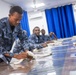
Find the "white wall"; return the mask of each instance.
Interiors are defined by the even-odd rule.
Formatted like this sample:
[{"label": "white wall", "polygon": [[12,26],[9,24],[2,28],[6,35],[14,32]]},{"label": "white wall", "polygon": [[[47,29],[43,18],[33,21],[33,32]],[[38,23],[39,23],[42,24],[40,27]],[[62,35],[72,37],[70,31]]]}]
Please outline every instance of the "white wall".
[{"label": "white wall", "polygon": [[4,2],[0,0],[0,19],[4,17],[7,17],[10,9],[10,5],[9,4]]},{"label": "white wall", "polygon": [[73,8],[74,14],[75,22],[76,24],[76,3],[74,6],[73,4]]},{"label": "white wall", "polygon": [[76,24],[76,10],[74,10],[74,14],[75,22]]},{"label": "white wall", "polygon": [[[43,11],[39,12],[32,12],[28,13],[28,18],[30,30],[31,35],[32,33],[32,31],[35,26],[41,27],[39,28],[41,29],[45,29],[47,35],[48,33],[47,22],[46,21],[45,12]],[[37,16],[37,17],[36,18],[36,16]],[[39,16],[40,16],[40,17],[39,18]],[[34,18],[31,18],[32,17]]]}]

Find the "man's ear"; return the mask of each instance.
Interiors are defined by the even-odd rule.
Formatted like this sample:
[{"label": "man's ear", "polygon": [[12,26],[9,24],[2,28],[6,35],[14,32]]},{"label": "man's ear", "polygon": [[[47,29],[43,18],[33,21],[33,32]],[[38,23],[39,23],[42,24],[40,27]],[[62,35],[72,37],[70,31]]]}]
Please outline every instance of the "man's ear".
[{"label": "man's ear", "polygon": [[8,16],[10,17],[10,16],[14,14],[9,14]]},{"label": "man's ear", "polygon": [[7,15],[10,16],[10,15],[11,14]]}]

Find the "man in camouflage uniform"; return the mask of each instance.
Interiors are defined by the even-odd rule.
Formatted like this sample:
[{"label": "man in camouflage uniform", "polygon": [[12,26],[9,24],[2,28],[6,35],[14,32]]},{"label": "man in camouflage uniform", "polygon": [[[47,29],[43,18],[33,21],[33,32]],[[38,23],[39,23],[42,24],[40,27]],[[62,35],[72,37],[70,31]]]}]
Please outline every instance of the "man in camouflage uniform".
[{"label": "man in camouflage uniform", "polygon": [[[9,58],[13,57],[19,59],[25,58],[28,57],[27,51],[29,48],[28,43],[27,39],[28,40],[27,36],[23,34],[23,32],[20,26],[20,21],[22,17],[22,12],[23,12],[22,8],[18,6],[15,6],[11,8],[9,12],[9,17],[7,18],[2,18],[0,21],[0,59],[1,57],[0,61],[2,59],[3,60],[7,63],[8,63],[9,59]],[[14,41],[17,39],[19,38],[21,44],[23,48],[24,52],[23,52],[19,54],[15,54],[10,52],[11,49]],[[8,61],[6,61],[7,59]]]},{"label": "man in camouflage uniform", "polygon": [[40,28],[36,26],[33,30],[33,34],[29,37],[29,42],[33,44],[33,47],[39,49],[47,46],[46,42],[45,44],[44,41],[41,36],[40,33]]},{"label": "man in camouflage uniform", "polygon": [[44,29],[42,29],[41,32],[42,35],[41,35],[44,42],[50,41],[50,39],[49,35],[45,35],[45,33],[46,33]]},{"label": "man in camouflage uniform", "polygon": [[57,40],[57,37],[54,32],[50,32],[49,35],[50,36],[50,40]]}]

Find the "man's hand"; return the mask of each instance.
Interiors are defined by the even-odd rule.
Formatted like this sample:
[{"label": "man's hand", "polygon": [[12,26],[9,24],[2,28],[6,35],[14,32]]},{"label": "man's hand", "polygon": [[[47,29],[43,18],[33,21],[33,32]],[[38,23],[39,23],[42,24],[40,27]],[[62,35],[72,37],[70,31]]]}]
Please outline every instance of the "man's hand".
[{"label": "man's hand", "polygon": [[47,43],[44,43],[40,45],[44,46],[42,47],[47,47]]},{"label": "man's hand", "polygon": [[[20,54],[13,54],[15,55],[11,58],[22,59],[28,58],[30,60],[34,58],[35,57],[33,53],[30,51],[26,50],[25,52],[21,52]],[[10,56],[7,52],[7,54],[4,55],[10,57]]]},{"label": "man's hand", "polygon": [[35,55],[30,51],[27,51],[27,58],[30,60],[35,59]]},{"label": "man's hand", "polygon": [[24,52],[23,52],[17,55],[15,55],[15,58],[20,59],[25,59],[26,58],[30,60],[35,59],[35,58],[34,54],[30,51],[26,51]]},{"label": "man's hand", "polygon": [[[21,53],[19,54],[14,54],[14,56],[12,58],[22,59],[27,58],[27,51]],[[9,53],[5,53],[4,55],[10,57],[11,57]]]},{"label": "man's hand", "polygon": [[15,58],[19,59],[23,59],[27,58],[27,52],[23,52],[19,54],[15,54],[14,57]]},{"label": "man's hand", "polygon": [[54,35],[54,33],[52,32],[50,32],[50,36]]},{"label": "man's hand", "polygon": [[52,43],[54,43],[54,41],[50,40],[52,41],[46,41],[47,44]]}]

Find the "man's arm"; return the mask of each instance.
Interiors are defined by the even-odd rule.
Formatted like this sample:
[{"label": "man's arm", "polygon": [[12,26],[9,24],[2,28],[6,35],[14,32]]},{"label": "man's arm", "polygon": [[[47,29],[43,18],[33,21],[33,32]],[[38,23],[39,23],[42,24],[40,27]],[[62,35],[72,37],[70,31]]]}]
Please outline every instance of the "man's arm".
[{"label": "man's arm", "polygon": [[19,24],[18,29],[18,37],[24,49],[27,50],[25,49],[29,50],[29,48],[28,37],[26,31],[22,30],[21,26]]},{"label": "man's arm", "polygon": [[[15,54],[12,56],[8,53],[3,54],[8,57],[16,58],[19,59],[23,59],[27,58],[28,54],[27,56],[27,52],[23,52],[19,54]],[[12,52],[11,54],[13,54]]]},{"label": "man's arm", "polygon": [[12,56],[13,58],[22,59],[28,58],[31,59],[34,57],[32,56],[30,56],[27,49],[25,51],[19,39],[16,39],[14,42],[10,51],[10,54],[8,53],[5,54],[5,56]]},{"label": "man's arm", "polygon": [[57,37],[54,32],[50,32],[50,34],[49,34],[51,37],[54,36],[54,39],[57,40]]},{"label": "man's arm", "polygon": [[29,43],[33,45],[33,49],[37,48],[38,49],[48,46],[46,45],[48,44],[44,43],[36,44],[34,38],[35,37],[31,35],[29,38]]}]

